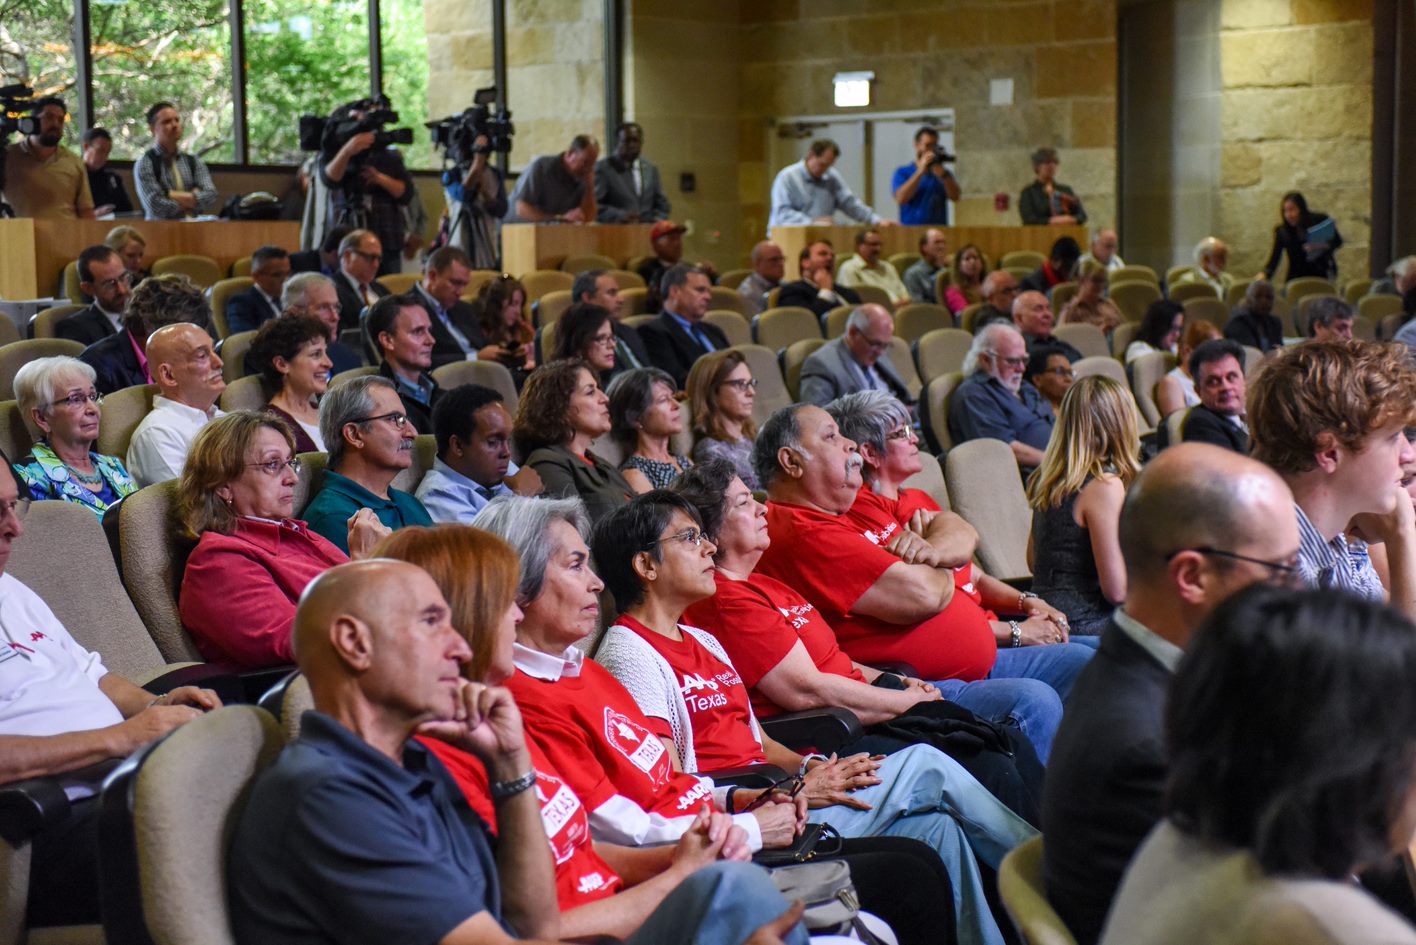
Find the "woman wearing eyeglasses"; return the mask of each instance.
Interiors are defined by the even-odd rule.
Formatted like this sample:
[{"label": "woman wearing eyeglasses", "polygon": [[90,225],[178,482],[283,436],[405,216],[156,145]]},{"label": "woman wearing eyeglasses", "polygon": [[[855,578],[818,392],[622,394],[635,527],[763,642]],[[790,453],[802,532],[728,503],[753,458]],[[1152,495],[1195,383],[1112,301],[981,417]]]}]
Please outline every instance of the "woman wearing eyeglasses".
[{"label": "woman wearing eyeglasses", "polygon": [[639,493],[666,487],[692,463],[687,457],[672,452],[671,439],[683,432],[683,418],[674,381],[667,373],[656,368],[640,368],[621,374],[610,386],[608,393],[613,437],[625,448],[627,455],[620,468],[627,482]]},{"label": "woman wearing eyeglasses", "polygon": [[530,342],[534,339],[534,331],[525,313],[527,294],[520,281],[506,273],[486,283],[473,304],[487,344],[502,346],[497,360],[513,372],[519,388],[526,376],[536,365]]},{"label": "woman wearing eyeglasses", "polygon": [[722,646],[712,635],[680,622],[685,609],[716,594],[714,544],[705,537],[695,506],[672,492],[656,491],[640,496],[605,519],[596,529],[591,545],[603,576],[621,612],[597,648],[597,660],[623,684],[682,770],[707,773],[767,762],[799,777],[789,788],[806,796],[811,822],[828,824],[846,837],[901,836],[923,841],[939,854],[953,882],[957,938],[960,943],[1002,942],[1001,932],[987,905],[978,866],[979,859],[996,867],[1006,851],[1035,832],[950,757],[926,745],[909,746],[884,758],[861,753],[842,758],[799,754],[764,733],[753,714],[747,690]]},{"label": "woman wearing eyeglasses", "polygon": [[759,486],[751,461],[755,429],[753,418],[756,384],[745,358],[740,352],[727,349],[698,358],[690,371],[686,384],[690,416],[690,427],[696,440],[693,452],[694,462],[701,463],[718,458],[730,462],[738,476],[754,491]]},{"label": "woman wearing eyeglasses", "polygon": [[[241,670],[292,663],[291,630],[298,598],[310,581],[327,569],[350,559],[338,547],[293,517],[293,500],[300,467],[294,453],[294,438],[284,422],[264,413],[237,411],[209,422],[197,435],[177,487],[177,514],[188,538],[197,541],[184,572],[179,599],[180,620],[206,658]],[[350,544],[356,558],[388,532],[364,509],[349,524]]]},{"label": "woman wearing eyeglasses", "polygon": [[95,389],[95,369],[74,357],[57,356],[34,360],[21,367],[13,381],[19,408],[27,429],[37,439],[30,453],[14,464],[34,500],[52,499],[80,503],[101,517],[105,511],[138,488],[119,458],[100,454],[94,449],[100,427],[102,398]]},{"label": "woman wearing eyeglasses", "polygon": [[617,366],[616,339],[612,317],[608,310],[596,304],[583,302],[572,305],[555,323],[553,351],[542,350],[546,360],[581,359],[598,375],[598,380],[604,387],[616,371]]},{"label": "woman wearing eyeglasses", "polygon": [[324,323],[311,316],[288,316],[269,320],[262,325],[252,342],[249,359],[259,369],[263,388],[268,400],[266,411],[285,421],[294,434],[296,453],[324,452],[326,448],[319,430],[319,399],[327,390],[332,364],[327,352],[328,333]]}]

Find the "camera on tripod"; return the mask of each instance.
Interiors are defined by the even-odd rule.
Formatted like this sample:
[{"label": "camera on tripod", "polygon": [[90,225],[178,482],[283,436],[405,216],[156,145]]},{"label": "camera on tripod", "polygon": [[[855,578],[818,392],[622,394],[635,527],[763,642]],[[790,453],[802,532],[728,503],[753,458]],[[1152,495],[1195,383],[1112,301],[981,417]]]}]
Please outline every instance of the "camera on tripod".
[{"label": "camera on tripod", "polygon": [[33,115],[33,95],[31,87],[23,82],[0,87],[0,146],[7,145],[11,134],[26,136],[38,133],[40,124],[38,117]]},{"label": "camera on tripod", "polygon": [[374,133],[375,139],[372,147],[353,158],[351,163],[357,163],[372,151],[385,149],[392,145],[412,145],[414,131],[410,128],[389,129],[384,126],[399,122],[399,114],[390,108],[388,99],[381,96],[377,98],[358,100],[339,107],[327,118],[314,115],[302,115],[299,120],[300,149],[333,155],[356,135],[368,132]]},{"label": "camera on tripod", "polygon": [[[496,101],[497,92],[494,86],[475,91],[472,105],[461,113],[425,124],[430,130],[433,143],[455,161],[462,161],[476,154],[505,153],[510,151],[515,130],[510,111],[505,109],[491,110]],[[486,145],[476,145],[478,137],[486,137]]]}]

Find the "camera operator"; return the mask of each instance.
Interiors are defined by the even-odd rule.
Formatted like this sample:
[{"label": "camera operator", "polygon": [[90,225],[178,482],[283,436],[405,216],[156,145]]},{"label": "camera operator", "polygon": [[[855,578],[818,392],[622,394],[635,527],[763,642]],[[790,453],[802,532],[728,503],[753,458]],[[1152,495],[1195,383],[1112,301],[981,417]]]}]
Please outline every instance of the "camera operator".
[{"label": "camera operator", "polygon": [[490,140],[486,134],[478,134],[467,148],[460,140],[449,146],[449,155],[455,164],[441,175],[448,213],[448,245],[462,250],[471,259],[474,269],[500,270],[499,235],[501,221],[508,209],[508,198],[500,172],[489,164]]},{"label": "camera operator", "polygon": [[[379,275],[397,272],[401,269],[400,256],[405,243],[405,216],[402,208],[416,198],[414,183],[398,151],[390,147],[375,147],[380,133],[373,130],[362,130],[341,141],[337,135],[326,135],[320,154],[319,169],[321,182],[328,188],[333,224],[357,226],[372,231],[380,240],[382,255],[378,269]],[[329,118],[329,128],[337,128],[342,120],[363,121],[381,107],[382,103],[363,100],[337,109]]]},{"label": "camera operator", "polygon": [[50,219],[94,218],[94,206],[84,165],[76,155],[61,145],[67,112],[65,103],[56,96],[34,100],[31,111],[30,133],[5,149],[3,158],[6,174],[4,189],[7,198],[16,216]]},{"label": "camera operator", "polygon": [[892,190],[896,201],[900,208],[900,223],[907,225],[925,225],[948,226],[950,218],[949,201],[958,201],[961,193],[959,184],[944,162],[954,160],[939,144],[939,133],[931,126],[923,126],[914,135],[916,161],[897,168],[892,178]]}]

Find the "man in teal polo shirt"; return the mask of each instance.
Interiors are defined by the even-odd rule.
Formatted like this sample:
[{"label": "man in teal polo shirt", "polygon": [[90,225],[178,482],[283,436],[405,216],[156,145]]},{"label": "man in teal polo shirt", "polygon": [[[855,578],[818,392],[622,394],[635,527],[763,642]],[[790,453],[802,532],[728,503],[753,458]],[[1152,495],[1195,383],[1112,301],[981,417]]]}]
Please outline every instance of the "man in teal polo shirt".
[{"label": "man in teal polo shirt", "polygon": [[370,509],[384,526],[391,531],[409,525],[432,525],[432,521],[426,509],[413,495],[391,488],[392,480],[411,464],[416,432],[409,420],[393,383],[380,376],[359,377],[329,390],[320,405],[320,431],[328,450],[328,464],[321,488],[306,508],[303,516],[311,529],[327,538],[348,553],[348,530],[350,519],[363,508]]}]

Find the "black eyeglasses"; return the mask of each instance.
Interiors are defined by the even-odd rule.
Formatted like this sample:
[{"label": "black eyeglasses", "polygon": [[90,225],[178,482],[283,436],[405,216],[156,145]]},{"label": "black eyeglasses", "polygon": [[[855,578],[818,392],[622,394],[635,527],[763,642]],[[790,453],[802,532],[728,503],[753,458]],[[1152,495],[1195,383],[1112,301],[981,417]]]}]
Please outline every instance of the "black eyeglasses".
[{"label": "black eyeglasses", "polygon": [[387,414],[351,419],[348,423],[362,424],[382,420],[390,420],[397,428],[402,429],[407,425],[409,417],[404,413],[400,412],[392,412]]},{"label": "black eyeglasses", "polygon": [[729,379],[722,382],[726,386],[730,386],[744,392],[748,390],[755,390],[758,385],[757,379],[752,378],[747,379]]},{"label": "black eyeglasses", "polygon": [[1190,551],[1204,555],[1236,560],[1261,566],[1269,570],[1271,580],[1284,585],[1298,585],[1302,583],[1301,572],[1296,563],[1273,561],[1206,546],[1178,549],[1165,557],[1167,562],[1184,551]]},{"label": "black eyeglasses", "polygon": [[800,775],[791,775],[774,783],[740,812],[745,813],[758,809],[770,801],[775,794],[783,794],[789,799],[793,799],[800,793],[804,786],[804,778]]}]

